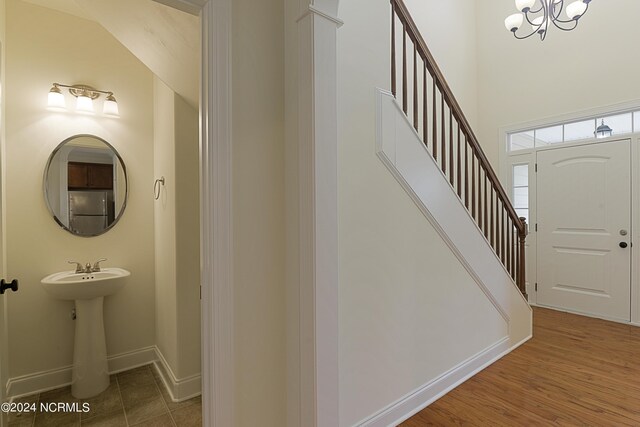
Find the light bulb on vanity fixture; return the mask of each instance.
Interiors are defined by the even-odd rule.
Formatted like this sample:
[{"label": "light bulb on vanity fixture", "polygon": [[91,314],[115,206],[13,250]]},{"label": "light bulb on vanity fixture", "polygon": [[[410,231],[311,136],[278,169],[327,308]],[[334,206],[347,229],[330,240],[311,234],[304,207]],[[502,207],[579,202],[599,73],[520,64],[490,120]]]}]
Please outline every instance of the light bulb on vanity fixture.
[{"label": "light bulb on vanity fixture", "polygon": [[51,108],[62,109],[66,108],[65,99],[60,88],[57,84],[54,84],[50,91],[48,95],[48,106]]},{"label": "light bulb on vanity fixture", "polygon": [[101,95],[105,95],[105,100],[103,104],[103,114],[110,116],[119,116],[119,111],[117,102],[114,96],[113,92],[100,90],[90,86],[77,84],[75,85],[67,85],[58,83],[54,83],[49,93],[48,100],[48,106],[56,109],[65,108],[65,102],[64,95],[60,88],[67,88],[70,94],[76,97],[76,111],[84,113],[94,113],[94,100],[98,99]]},{"label": "light bulb on vanity fixture", "polygon": [[103,112],[105,115],[114,116],[119,116],[119,110],[117,102],[112,92],[111,94],[108,94],[103,105]]}]

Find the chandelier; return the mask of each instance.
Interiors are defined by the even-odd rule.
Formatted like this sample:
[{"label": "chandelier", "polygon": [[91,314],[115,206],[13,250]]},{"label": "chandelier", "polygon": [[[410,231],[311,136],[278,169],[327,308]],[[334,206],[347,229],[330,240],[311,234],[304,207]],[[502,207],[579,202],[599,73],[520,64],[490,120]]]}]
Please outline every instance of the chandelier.
[{"label": "chandelier", "polygon": [[[570,31],[576,28],[579,20],[586,12],[591,0],[577,0],[565,6],[565,0],[515,0],[516,7],[521,13],[511,15],[505,19],[505,25],[508,30],[512,32],[517,39],[526,39],[536,34],[540,35],[541,40],[545,39],[549,28],[551,24],[563,31]],[[526,20],[531,27],[531,33],[524,35],[518,35],[517,32]],[[564,9],[564,17],[562,14]]]}]

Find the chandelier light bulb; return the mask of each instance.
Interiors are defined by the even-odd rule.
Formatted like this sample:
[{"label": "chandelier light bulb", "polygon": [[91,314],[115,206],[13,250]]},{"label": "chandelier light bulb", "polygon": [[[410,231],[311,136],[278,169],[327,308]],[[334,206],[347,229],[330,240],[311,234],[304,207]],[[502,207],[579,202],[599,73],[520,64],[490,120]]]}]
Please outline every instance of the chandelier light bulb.
[{"label": "chandelier light bulb", "polygon": [[505,27],[510,31],[514,32],[518,30],[521,26],[524,20],[524,16],[522,14],[518,13],[519,14],[515,14],[508,16],[505,20]]},{"label": "chandelier light bulb", "polygon": [[521,11],[522,12],[527,12],[532,8],[536,1],[537,0],[517,0],[515,1],[517,10]]},{"label": "chandelier light bulb", "polygon": [[545,17],[543,16],[541,16],[536,18],[531,21],[533,30],[534,29],[537,29],[544,30],[544,28],[540,28],[544,25],[545,21]]},{"label": "chandelier light bulb", "polygon": [[581,0],[577,0],[567,6],[566,11],[567,16],[572,20],[576,20],[580,18],[585,12],[587,8],[587,4]]}]

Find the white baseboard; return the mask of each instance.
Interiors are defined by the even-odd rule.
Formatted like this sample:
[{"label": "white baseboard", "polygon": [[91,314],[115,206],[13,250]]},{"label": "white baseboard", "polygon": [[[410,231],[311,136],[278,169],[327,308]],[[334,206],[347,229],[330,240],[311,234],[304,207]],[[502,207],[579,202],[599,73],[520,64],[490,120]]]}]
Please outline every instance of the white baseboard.
[{"label": "white baseboard", "polygon": [[[72,372],[72,365],[66,367],[33,373],[13,378],[10,378],[7,382],[7,395],[14,399],[19,397],[47,391],[66,386],[71,384]],[[148,347],[107,357],[110,375],[116,373],[131,369],[151,363],[156,360],[156,354],[155,347]]]},{"label": "white baseboard", "polygon": [[114,374],[152,363],[156,360],[156,354],[154,346],[116,355],[108,358],[108,366],[110,374]]},{"label": "white baseboard", "polygon": [[156,358],[154,366],[163,382],[173,402],[180,402],[200,395],[202,391],[201,374],[194,375],[181,379],[177,378],[159,348],[155,346]]},{"label": "white baseboard", "polygon": [[369,427],[380,427],[395,426],[408,419],[476,374],[529,340],[531,336],[509,348],[509,337],[507,336],[453,368],[439,377],[422,386],[370,418],[362,421],[356,426]]}]

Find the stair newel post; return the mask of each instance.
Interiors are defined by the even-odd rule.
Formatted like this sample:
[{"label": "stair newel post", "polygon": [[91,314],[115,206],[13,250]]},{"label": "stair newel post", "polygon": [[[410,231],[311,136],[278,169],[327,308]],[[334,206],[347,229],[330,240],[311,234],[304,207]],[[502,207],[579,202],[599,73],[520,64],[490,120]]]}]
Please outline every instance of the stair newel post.
[{"label": "stair newel post", "polygon": [[519,244],[519,257],[518,276],[518,286],[522,294],[527,298],[526,287],[526,277],[525,270],[526,266],[525,249],[525,242],[528,232],[528,226],[525,217],[519,217],[522,224],[522,228],[518,230]]}]

